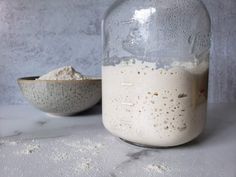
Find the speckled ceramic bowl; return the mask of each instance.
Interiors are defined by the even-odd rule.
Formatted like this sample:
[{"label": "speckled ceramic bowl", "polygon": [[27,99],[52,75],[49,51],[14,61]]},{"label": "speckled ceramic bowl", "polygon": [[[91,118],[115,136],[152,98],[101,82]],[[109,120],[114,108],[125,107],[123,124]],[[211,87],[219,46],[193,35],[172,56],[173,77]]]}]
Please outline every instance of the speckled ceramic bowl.
[{"label": "speckled ceramic bowl", "polygon": [[65,116],[73,115],[80,112],[90,108],[100,101],[101,97],[101,79],[97,78],[93,78],[87,77],[89,78],[84,80],[62,81],[53,81],[35,80],[39,77],[28,77],[26,78],[22,78],[18,79],[18,83],[23,94],[29,101],[31,103],[37,108],[44,112],[49,113],[54,115]]}]

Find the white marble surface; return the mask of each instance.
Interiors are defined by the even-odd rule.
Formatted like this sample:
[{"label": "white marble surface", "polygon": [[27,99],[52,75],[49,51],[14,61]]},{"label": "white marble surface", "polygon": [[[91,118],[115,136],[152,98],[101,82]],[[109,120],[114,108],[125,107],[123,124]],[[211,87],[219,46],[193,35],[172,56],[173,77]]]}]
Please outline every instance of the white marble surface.
[{"label": "white marble surface", "polygon": [[208,124],[205,133],[195,141],[186,145],[168,149],[152,149],[137,147],[126,143],[111,135],[103,128],[102,123],[101,110],[99,105],[94,108],[75,117],[68,117],[62,118],[50,117],[30,106],[0,106],[0,177],[79,177],[142,177],[146,176],[186,177],[236,177],[236,104],[210,104],[209,109]]},{"label": "white marble surface", "polygon": [[[101,71],[101,36],[100,24],[103,14],[107,9],[115,0],[39,0],[0,0],[0,98],[0,105],[11,104],[26,103],[22,96],[16,83],[16,79],[20,77],[36,75],[41,75],[55,68],[66,65],[73,65],[75,68],[83,73],[91,75],[100,75]],[[236,0],[203,0],[209,10],[212,21],[212,35],[213,33],[209,90],[209,102],[235,102],[236,100],[236,36]]]}]

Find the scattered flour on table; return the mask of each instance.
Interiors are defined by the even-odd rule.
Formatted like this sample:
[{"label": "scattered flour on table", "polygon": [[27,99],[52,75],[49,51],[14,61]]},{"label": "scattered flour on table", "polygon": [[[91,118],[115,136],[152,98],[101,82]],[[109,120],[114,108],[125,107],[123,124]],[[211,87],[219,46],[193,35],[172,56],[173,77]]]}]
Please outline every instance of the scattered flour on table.
[{"label": "scattered flour on table", "polygon": [[100,171],[98,170],[100,169],[96,168],[95,167],[93,164],[93,162],[91,158],[83,158],[78,162],[76,163],[72,170],[74,170],[74,173],[79,175],[79,174],[88,172],[92,170]]},{"label": "scattered flour on table", "polygon": [[150,164],[146,166],[145,169],[146,171],[150,172],[154,172],[162,174],[169,171],[169,169],[166,165],[160,164]]},{"label": "scattered flour on table", "polygon": [[38,79],[36,80],[83,80],[84,78],[84,76],[80,73],[75,70],[72,66],[67,66],[57,69],[54,70],[50,72],[49,73],[42,76]]},{"label": "scattered flour on table", "polygon": [[75,148],[77,152],[78,151],[82,153],[85,153],[89,152],[93,155],[95,155],[99,153],[101,148],[103,148],[104,145],[102,143],[94,142],[93,142],[89,139],[85,139],[81,140],[67,142],[64,142],[64,144],[72,148]]},{"label": "scattered flour on table", "polygon": [[56,163],[62,162],[70,159],[71,157],[71,152],[60,152],[56,147],[54,150],[49,157],[50,157],[50,159]]},{"label": "scattered flour on table", "polygon": [[17,145],[17,142],[13,141],[0,141],[0,145],[4,145],[15,146]]},{"label": "scattered flour on table", "polygon": [[12,141],[8,143],[8,145],[13,146],[17,145],[17,142],[13,141]]},{"label": "scattered flour on table", "polygon": [[[104,151],[106,147],[104,143],[99,141],[94,141],[88,138],[79,139],[76,137],[72,136],[65,139],[59,139],[51,141],[47,146],[43,146],[46,144],[40,144],[37,140],[33,140],[27,143],[11,142],[7,142],[6,145],[11,146],[19,145],[15,154],[21,156],[23,155],[28,157],[29,159],[31,155],[36,154],[40,156],[49,163],[55,164],[59,166],[63,166],[63,168],[60,168],[55,171],[56,174],[60,174],[64,176],[81,176],[94,174],[98,174],[102,173],[103,169],[98,163],[103,163],[93,159],[101,158],[101,156],[105,151]],[[169,167],[161,162],[159,163],[151,163],[146,165],[143,170],[149,173],[156,174],[163,174],[170,171]],[[113,173],[122,173],[122,171],[117,171]]]},{"label": "scattered flour on table", "polygon": [[62,143],[63,146],[66,146],[66,148],[68,151],[66,152],[57,148],[56,147],[52,153],[51,158],[54,162],[61,162],[70,159],[74,158],[77,153],[83,154],[96,155],[100,153],[100,150],[105,146],[101,143],[95,142],[93,142],[89,139],[84,139],[82,140],[77,140],[73,141],[61,140],[60,143]]},{"label": "scattered flour on table", "polygon": [[75,171],[79,171],[78,172],[82,170],[85,171],[89,170],[94,167],[91,166],[92,159],[90,159],[82,158],[80,163],[77,164],[77,168],[75,168]]},{"label": "scattered flour on table", "polygon": [[[69,169],[68,174],[70,173],[76,175],[88,174],[92,172],[99,172],[100,169],[98,168],[96,163],[92,159],[96,157],[101,151],[105,145],[99,142],[95,142],[90,139],[86,138],[78,140],[77,138],[60,139],[53,142],[52,143],[53,146],[42,146],[38,141],[32,140],[31,142],[19,144],[19,146],[15,154],[19,156],[25,156],[29,157],[34,154],[39,153],[36,155],[41,155],[46,159],[56,164],[65,164],[65,163],[69,165]],[[5,145],[14,146],[19,143],[14,142],[5,142]]]},{"label": "scattered flour on table", "polygon": [[16,153],[19,155],[21,154],[22,155],[29,155],[36,152],[40,151],[40,145],[38,144],[28,144],[26,145],[25,143],[25,148],[22,150]]},{"label": "scattered flour on table", "polygon": [[103,144],[99,142],[94,142],[89,139],[85,138],[81,140],[65,139],[64,139],[56,141],[56,142],[59,146],[53,150],[50,156],[49,157],[53,162],[57,164],[62,163],[67,163],[73,162],[70,167],[70,172],[76,175],[84,174],[89,173],[92,171],[99,172],[99,168],[97,168],[97,164],[93,164],[96,163],[91,159],[96,157],[101,151],[104,147],[104,144]]}]

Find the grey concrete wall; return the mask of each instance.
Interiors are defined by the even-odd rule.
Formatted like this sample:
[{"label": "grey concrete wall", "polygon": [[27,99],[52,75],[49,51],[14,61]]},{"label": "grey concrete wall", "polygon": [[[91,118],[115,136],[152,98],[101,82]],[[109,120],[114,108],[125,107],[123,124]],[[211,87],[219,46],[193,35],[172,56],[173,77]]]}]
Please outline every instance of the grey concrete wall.
[{"label": "grey concrete wall", "polygon": [[210,76],[210,96],[209,98],[211,102],[236,102],[236,0],[204,0],[205,3],[210,13],[212,21],[212,32],[213,36],[212,43],[211,61]]},{"label": "grey concrete wall", "polygon": [[[0,104],[13,104],[26,103],[20,92],[16,83],[18,77],[34,75],[40,75],[58,67],[66,65],[73,65],[77,69],[88,75],[100,75],[101,70],[100,65],[101,61],[100,22],[105,11],[114,0],[0,0]],[[210,79],[210,102],[236,102],[236,41],[236,0],[204,0],[211,14],[213,26],[213,40]]]}]

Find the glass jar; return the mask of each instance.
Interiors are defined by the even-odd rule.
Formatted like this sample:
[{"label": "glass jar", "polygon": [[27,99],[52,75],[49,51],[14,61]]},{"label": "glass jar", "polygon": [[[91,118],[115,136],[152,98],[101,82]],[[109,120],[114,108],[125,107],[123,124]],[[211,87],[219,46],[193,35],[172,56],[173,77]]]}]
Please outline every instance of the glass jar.
[{"label": "glass jar", "polygon": [[211,28],[209,15],[207,10],[203,3],[199,0],[122,0],[116,2],[108,11],[103,22],[103,65],[102,69],[103,87],[103,123],[106,129],[110,131],[113,135],[117,136],[126,141],[140,145],[159,147],[167,147],[180,145],[188,142],[199,136],[202,132],[206,123],[209,60],[210,38],[210,34]]}]

